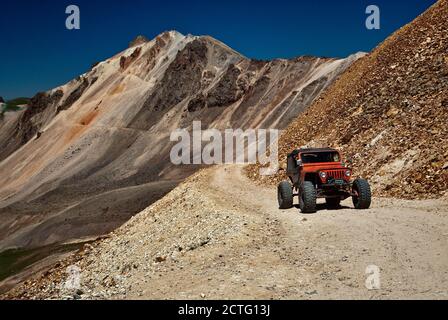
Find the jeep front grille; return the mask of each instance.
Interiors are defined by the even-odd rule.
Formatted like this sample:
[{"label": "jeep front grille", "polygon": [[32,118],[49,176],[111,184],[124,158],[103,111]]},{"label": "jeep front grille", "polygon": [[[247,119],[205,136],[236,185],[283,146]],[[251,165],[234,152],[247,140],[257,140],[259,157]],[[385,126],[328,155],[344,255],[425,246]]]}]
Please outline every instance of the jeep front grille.
[{"label": "jeep front grille", "polygon": [[329,178],[340,179],[344,179],[345,175],[345,171],[343,170],[327,170],[325,171],[327,175],[327,179]]}]

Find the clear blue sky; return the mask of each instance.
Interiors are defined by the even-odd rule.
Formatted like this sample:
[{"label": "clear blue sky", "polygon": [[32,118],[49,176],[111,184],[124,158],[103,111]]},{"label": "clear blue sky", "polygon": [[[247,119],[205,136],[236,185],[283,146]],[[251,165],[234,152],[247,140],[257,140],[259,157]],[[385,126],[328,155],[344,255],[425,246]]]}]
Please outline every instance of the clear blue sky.
[{"label": "clear blue sky", "polygon": [[[103,60],[126,48],[128,44],[135,36],[142,34],[151,38],[164,31],[173,29],[185,34],[211,35],[248,57],[263,59],[309,55],[343,57],[358,51],[369,51],[394,31],[412,20],[436,1],[432,0],[322,0],[304,1],[296,0],[256,1],[242,0],[198,1],[100,0],[39,0],[4,0],[0,6],[0,96],[8,98],[33,95],[39,91],[44,91],[65,83],[88,69],[92,63]],[[70,31],[65,28],[65,8],[71,4],[79,5],[81,13],[81,30]],[[368,4],[378,5],[381,10],[381,30],[367,30],[365,26],[365,10]]]}]

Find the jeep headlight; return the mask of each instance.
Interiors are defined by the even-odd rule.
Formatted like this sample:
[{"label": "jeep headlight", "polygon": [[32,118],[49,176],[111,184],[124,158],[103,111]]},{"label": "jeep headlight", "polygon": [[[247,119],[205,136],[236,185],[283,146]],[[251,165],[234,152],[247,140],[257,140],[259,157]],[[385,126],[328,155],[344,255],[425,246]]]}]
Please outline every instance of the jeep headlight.
[{"label": "jeep headlight", "polygon": [[327,176],[326,172],[323,172],[323,171],[319,173],[320,177],[323,179],[325,179]]},{"label": "jeep headlight", "polygon": [[347,177],[351,177],[351,171],[350,170],[346,170],[345,175]]}]

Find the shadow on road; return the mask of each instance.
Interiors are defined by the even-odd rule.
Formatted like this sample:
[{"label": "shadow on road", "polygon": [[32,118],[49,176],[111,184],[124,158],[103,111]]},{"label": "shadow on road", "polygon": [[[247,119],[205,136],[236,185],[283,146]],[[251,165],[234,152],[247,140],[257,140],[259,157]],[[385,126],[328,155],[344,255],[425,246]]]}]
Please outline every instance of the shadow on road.
[{"label": "shadow on road", "polygon": [[[317,213],[319,211],[327,210],[330,211],[335,211],[345,209],[350,209],[352,208],[347,206],[341,205],[339,207],[333,208],[329,208],[326,203],[318,203],[316,206]],[[294,207],[300,211],[300,208],[298,204],[295,204]]]}]

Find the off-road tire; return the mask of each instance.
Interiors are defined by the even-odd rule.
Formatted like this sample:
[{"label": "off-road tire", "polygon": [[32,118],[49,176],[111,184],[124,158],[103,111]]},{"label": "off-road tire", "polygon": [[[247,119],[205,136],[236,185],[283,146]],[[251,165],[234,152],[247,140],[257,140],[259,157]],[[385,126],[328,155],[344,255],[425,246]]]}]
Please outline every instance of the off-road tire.
[{"label": "off-road tire", "polygon": [[338,198],[326,198],[326,202],[328,210],[329,209],[335,209],[340,208],[340,204],[341,200]]},{"label": "off-road tire", "polygon": [[300,209],[302,213],[312,213],[316,212],[316,203],[317,195],[316,190],[312,182],[308,181],[304,181],[302,185],[301,186],[299,193],[299,203]]},{"label": "off-road tire", "polygon": [[371,191],[370,186],[367,180],[360,178],[359,178],[354,181],[353,186],[353,192],[357,192],[358,196],[353,195],[352,197],[353,203],[356,209],[367,209],[370,207],[371,203]]},{"label": "off-road tire", "polygon": [[282,181],[278,186],[278,198],[279,208],[282,209],[289,209],[293,207],[293,191],[292,187],[290,183],[286,181]]}]

